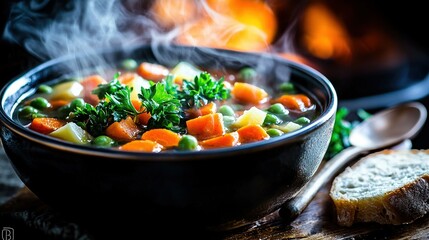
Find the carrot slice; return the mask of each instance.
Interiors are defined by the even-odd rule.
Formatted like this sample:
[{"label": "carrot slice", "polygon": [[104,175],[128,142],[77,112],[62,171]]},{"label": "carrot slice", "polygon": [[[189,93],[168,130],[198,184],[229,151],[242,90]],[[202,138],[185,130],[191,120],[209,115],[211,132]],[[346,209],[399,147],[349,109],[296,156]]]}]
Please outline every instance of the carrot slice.
[{"label": "carrot slice", "polygon": [[[138,123],[142,124],[143,125],[147,125],[150,118],[151,118],[151,114],[148,112],[144,112],[137,115]],[[140,100],[133,99],[132,102],[133,105],[136,110],[140,111],[144,109],[144,107],[142,105]]]},{"label": "carrot slice", "polygon": [[204,140],[215,137],[221,136],[225,133],[222,114],[218,113],[212,113],[214,114],[209,114],[192,119],[186,121],[187,129],[189,134],[195,136],[199,140]]},{"label": "carrot slice", "polygon": [[195,108],[188,109],[186,112],[189,118],[195,118],[199,116],[216,113],[217,109],[217,105],[213,102],[210,102],[205,105],[197,109]]},{"label": "carrot slice", "polygon": [[205,140],[200,142],[200,144],[203,148],[208,149],[216,148],[229,147],[235,146],[239,144],[239,134],[236,132],[232,132],[230,133],[226,133],[225,135]]},{"label": "carrot slice", "polygon": [[268,93],[263,89],[254,85],[247,83],[239,82],[235,82],[232,89],[231,90],[231,95],[237,100],[241,102],[252,104],[259,104],[265,102],[268,98]]},{"label": "carrot slice", "polygon": [[80,82],[83,86],[84,87],[83,94],[84,92],[83,97],[84,101],[90,104],[96,106],[94,105],[98,104],[99,100],[98,96],[92,93],[93,90],[99,86],[97,85],[104,84],[107,82],[104,78],[99,75],[90,75],[85,78]]},{"label": "carrot slice", "polygon": [[127,117],[127,118],[122,120],[119,122],[115,122],[106,128],[106,135],[119,142],[124,141],[129,141],[134,140],[139,132],[139,130],[137,126],[134,122],[131,117]]},{"label": "carrot slice", "polygon": [[274,103],[280,103],[286,107],[287,108],[293,110],[298,110],[303,112],[307,110],[312,104],[311,100],[305,95],[303,94],[292,94],[290,95],[283,95],[273,100]]},{"label": "carrot slice", "polygon": [[162,145],[156,142],[149,140],[133,140],[119,147],[119,149],[127,151],[134,151],[153,152],[158,152],[162,151],[163,148]]},{"label": "carrot slice", "polygon": [[55,118],[51,118],[45,117],[47,118],[34,118],[31,123],[29,127],[31,129],[37,132],[44,134],[48,134],[52,132],[65,125],[66,123],[65,121]]},{"label": "carrot slice", "polygon": [[60,100],[52,100],[49,102],[52,109],[56,109],[66,105],[70,103],[70,101],[68,100],[58,99]]},{"label": "carrot slice", "polygon": [[149,130],[144,133],[143,134],[141,138],[143,140],[149,140],[154,141],[160,144],[165,147],[171,147],[178,146],[178,144],[181,138],[179,134],[167,129],[164,129],[161,128],[157,129],[153,129]]},{"label": "carrot slice", "polygon": [[154,81],[156,82],[161,80],[166,77],[169,73],[169,70],[165,67],[161,65],[147,62],[143,62],[138,66],[137,70],[136,70],[139,75],[145,79]]},{"label": "carrot slice", "polygon": [[130,72],[126,72],[118,76],[118,81],[122,84],[126,85],[131,82],[135,79],[137,75],[134,73]]},{"label": "carrot slice", "polygon": [[249,125],[239,128],[237,131],[239,135],[239,139],[240,143],[247,143],[252,142],[259,141],[270,138],[268,134],[266,132],[260,125],[252,124],[253,125]]}]

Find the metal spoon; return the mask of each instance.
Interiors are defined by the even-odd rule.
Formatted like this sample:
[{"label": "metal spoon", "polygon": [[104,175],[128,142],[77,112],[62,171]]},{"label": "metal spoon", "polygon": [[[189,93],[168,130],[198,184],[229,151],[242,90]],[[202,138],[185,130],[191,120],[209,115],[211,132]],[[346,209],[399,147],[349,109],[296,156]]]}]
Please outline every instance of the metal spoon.
[{"label": "metal spoon", "polygon": [[362,154],[379,149],[385,148],[409,139],[416,135],[424,124],[427,117],[427,110],[423,104],[415,102],[398,105],[384,110],[373,115],[353,128],[349,138],[351,146],[345,149],[327,162],[313,177],[295,197],[284,203],[279,211],[280,216],[287,221],[292,221],[306,208],[320,188],[326,183],[341,169],[355,157]]}]

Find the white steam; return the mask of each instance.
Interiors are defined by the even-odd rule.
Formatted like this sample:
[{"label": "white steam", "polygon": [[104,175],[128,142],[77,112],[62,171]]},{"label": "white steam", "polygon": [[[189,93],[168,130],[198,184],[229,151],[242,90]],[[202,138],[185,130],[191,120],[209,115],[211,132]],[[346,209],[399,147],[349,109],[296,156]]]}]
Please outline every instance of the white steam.
[{"label": "white steam", "polygon": [[[103,65],[102,59],[96,59],[93,54],[100,50],[113,49],[120,49],[144,43],[151,38],[149,34],[154,34],[157,28],[155,23],[149,18],[141,14],[135,14],[131,12],[118,0],[88,0],[64,1],[35,0],[31,1],[19,1],[12,7],[10,17],[3,34],[5,39],[23,46],[26,50],[43,61],[67,55],[92,56],[81,60],[96,62]],[[78,65],[83,66],[90,63],[79,62]]]}]

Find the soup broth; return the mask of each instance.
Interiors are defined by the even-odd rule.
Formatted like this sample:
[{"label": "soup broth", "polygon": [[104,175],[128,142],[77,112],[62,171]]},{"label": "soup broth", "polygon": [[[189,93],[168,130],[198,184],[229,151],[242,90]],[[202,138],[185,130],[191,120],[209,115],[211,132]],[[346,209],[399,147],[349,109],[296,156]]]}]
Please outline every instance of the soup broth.
[{"label": "soup broth", "polygon": [[251,67],[244,67],[238,70],[226,72],[200,68],[187,62],[180,62],[171,67],[149,62],[138,62],[132,59],[125,59],[118,67],[103,75],[95,73],[76,78],[69,78],[48,82],[38,86],[36,91],[19,104],[15,114],[20,122],[33,131],[66,141],[98,147],[114,148],[125,151],[158,152],[171,151],[201,151],[209,149],[226,148],[277,137],[297,130],[310,123],[317,117],[318,108],[314,99],[292,83],[286,82],[264,85],[264,76]]}]

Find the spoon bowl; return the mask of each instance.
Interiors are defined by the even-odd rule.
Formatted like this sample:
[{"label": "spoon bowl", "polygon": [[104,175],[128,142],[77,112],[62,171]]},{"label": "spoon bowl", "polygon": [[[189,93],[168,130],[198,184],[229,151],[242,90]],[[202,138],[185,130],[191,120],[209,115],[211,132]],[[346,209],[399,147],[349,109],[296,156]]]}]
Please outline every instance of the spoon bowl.
[{"label": "spoon bowl", "polygon": [[366,149],[377,149],[393,145],[406,139],[411,138],[417,134],[424,124],[427,117],[427,112],[425,107],[421,103],[415,102],[403,104],[382,111],[358,125],[353,129],[350,135],[349,140],[352,146],[354,146]]},{"label": "spoon bowl", "polygon": [[352,146],[345,149],[327,162],[300,191],[294,198],[284,203],[279,211],[280,216],[287,221],[291,221],[297,217],[307,206],[321,187],[331,179],[337,172],[358,155],[382,148],[386,148],[405,141],[415,136],[423,126],[427,117],[427,111],[424,105],[417,102],[409,102],[391,107],[373,115],[353,128],[349,137],[350,142]]}]

